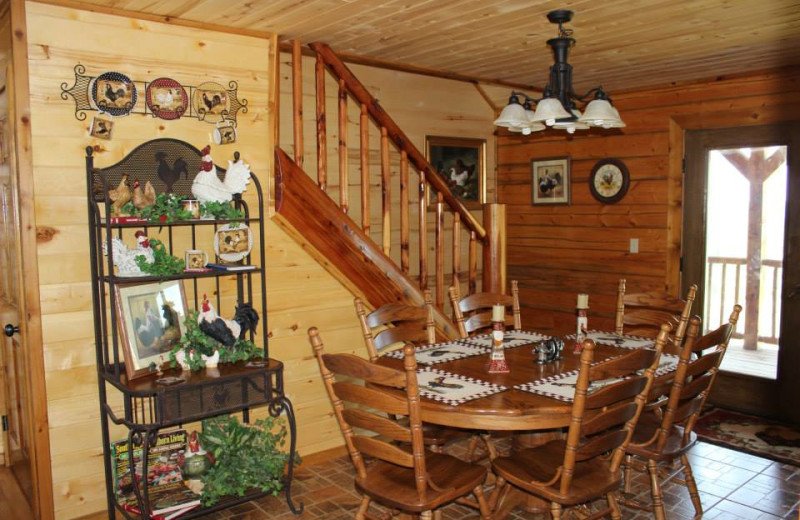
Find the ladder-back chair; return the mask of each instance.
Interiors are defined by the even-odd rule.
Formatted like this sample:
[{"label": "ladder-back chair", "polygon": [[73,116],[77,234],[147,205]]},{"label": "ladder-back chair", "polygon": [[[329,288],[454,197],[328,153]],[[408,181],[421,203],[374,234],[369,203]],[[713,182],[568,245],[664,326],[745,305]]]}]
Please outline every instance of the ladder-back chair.
[{"label": "ladder-back chair", "polygon": [[[636,468],[635,457],[646,461],[651,484],[652,504],[648,506],[634,501],[625,501],[626,505],[652,511],[657,520],[665,520],[665,512],[661,491],[661,484],[684,472],[684,481],[698,518],[702,513],[702,506],[687,454],[698,438],[693,429],[715,380],[729,341],[738,320],[742,307],[736,304],[728,322],[717,329],[699,338],[700,320],[695,317],[691,318],[685,344],[680,354],[679,361],[664,409],[660,414],[645,414],[639,422],[627,451],[625,466],[625,492],[631,493],[631,471]],[[664,477],[660,476],[658,467],[661,462],[671,466],[671,471]],[[682,463],[676,469],[672,463],[678,460]]]},{"label": "ladder-back chair", "polygon": [[[390,509],[418,515],[423,519],[430,519],[434,510],[454,501],[480,509],[481,519],[489,519],[490,513],[482,487],[487,474],[486,467],[465,462],[449,455],[427,451],[423,443],[420,397],[416,374],[416,363],[413,345],[404,346],[404,370],[398,370],[375,364],[352,354],[325,354],[323,342],[316,327],[311,327],[308,334],[351,459],[356,471],[355,486],[363,498],[355,519],[376,518],[367,511],[373,500]],[[386,415],[407,417],[407,426],[390,419]],[[464,498],[470,493],[474,494],[477,502]]]},{"label": "ladder-back chair", "polygon": [[512,326],[516,330],[521,329],[521,314],[520,310],[518,282],[514,279],[511,283],[511,295],[506,294],[483,292],[477,293],[461,298],[458,286],[450,286],[449,293],[453,311],[453,321],[455,321],[460,335],[463,339],[474,334],[488,332],[492,324],[492,306],[499,304],[505,306],[505,322],[507,326]]},{"label": "ladder-back chair", "polygon": [[657,337],[655,349],[636,349],[627,354],[593,364],[595,344],[592,340],[586,340],[581,354],[579,374],[576,382],[570,425],[565,439],[552,440],[540,446],[524,449],[509,457],[499,457],[492,462],[493,471],[497,476],[497,484],[489,503],[493,508],[511,485],[549,502],[553,520],[560,520],[563,507],[578,506],[602,497],[606,498],[608,507],[592,516],[596,518],[610,513],[613,519],[619,519],[621,514],[615,494],[622,481],[620,466],[628,443],[646,401],[661,352],[666,342],[670,326],[665,324]]}]

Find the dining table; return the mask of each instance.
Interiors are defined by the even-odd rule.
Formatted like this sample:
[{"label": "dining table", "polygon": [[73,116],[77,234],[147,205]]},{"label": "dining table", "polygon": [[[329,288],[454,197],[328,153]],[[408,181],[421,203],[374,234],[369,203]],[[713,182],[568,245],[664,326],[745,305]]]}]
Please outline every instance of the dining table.
[{"label": "dining table", "polygon": [[[492,348],[492,339],[490,334],[420,346],[415,351],[422,418],[423,422],[468,430],[513,432],[517,436],[529,436],[544,442],[553,438],[569,425],[572,407],[572,397],[580,361],[580,352],[573,335],[563,337],[563,349],[557,359],[543,363],[536,348],[551,336],[533,331],[512,330],[504,332],[503,351],[508,368],[508,372],[489,372],[489,361]],[[654,339],[593,330],[587,332],[587,337],[595,342],[594,362],[625,354],[633,348],[653,348]],[[517,493],[497,506],[494,518],[502,518],[517,505],[534,512],[544,512],[543,504],[528,495]],[[677,364],[678,356],[662,355],[662,362],[655,374],[659,385],[665,385]],[[375,363],[400,369],[403,365],[402,349],[381,356]]]}]

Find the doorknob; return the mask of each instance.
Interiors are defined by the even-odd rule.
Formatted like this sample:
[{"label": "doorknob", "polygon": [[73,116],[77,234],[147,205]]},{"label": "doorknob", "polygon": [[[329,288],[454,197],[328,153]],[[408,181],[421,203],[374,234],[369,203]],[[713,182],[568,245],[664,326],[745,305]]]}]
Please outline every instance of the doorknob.
[{"label": "doorknob", "polygon": [[9,323],[10,324],[6,324],[4,328],[4,332],[6,336],[11,337],[16,333],[18,333],[20,330],[19,326],[13,326],[13,325]]}]

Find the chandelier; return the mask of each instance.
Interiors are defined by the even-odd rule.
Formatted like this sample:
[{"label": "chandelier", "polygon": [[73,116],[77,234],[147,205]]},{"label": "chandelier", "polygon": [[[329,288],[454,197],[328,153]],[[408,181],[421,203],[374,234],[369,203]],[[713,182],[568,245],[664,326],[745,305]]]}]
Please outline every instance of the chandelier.
[{"label": "chandelier", "polygon": [[[567,61],[568,51],[576,42],[572,36],[572,30],[562,26],[571,20],[574,12],[567,10],[555,10],[547,14],[548,21],[558,25],[558,37],[550,39],[546,42],[553,50],[555,62],[550,68],[550,77],[541,99],[535,99],[522,92],[512,91],[508,104],[494,122],[496,126],[508,128],[511,132],[520,132],[525,135],[550,127],[565,130],[569,133],[594,127],[611,128],[621,128],[625,126],[617,110],[611,103],[610,97],[599,87],[594,87],[582,95],[575,93],[572,84],[572,67]],[[582,114],[578,109],[578,102],[586,106]],[[594,97],[589,101],[590,96]]]}]

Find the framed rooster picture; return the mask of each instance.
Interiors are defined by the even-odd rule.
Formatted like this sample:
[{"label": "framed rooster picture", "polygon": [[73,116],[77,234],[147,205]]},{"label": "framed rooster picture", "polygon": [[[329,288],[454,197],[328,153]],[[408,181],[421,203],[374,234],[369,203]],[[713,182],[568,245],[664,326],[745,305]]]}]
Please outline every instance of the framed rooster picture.
[{"label": "framed rooster picture", "polygon": [[129,380],[144,376],[156,371],[158,367],[168,361],[169,353],[178,342],[185,332],[184,321],[188,312],[184,287],[180,279],[157,283],[133,284],[116,285],[116,304],[123,355],[127,376]]},{"label": "framed rooster picture", "polygon": [[568,205],[570,201],[570,157],[565,157],[554,158],[534,159],[531,163],[532,187],[532,205]]}]

